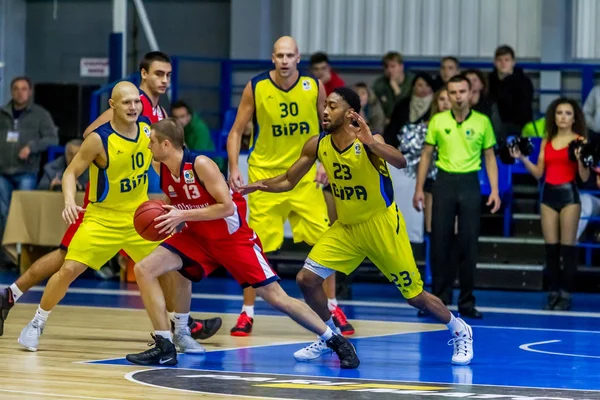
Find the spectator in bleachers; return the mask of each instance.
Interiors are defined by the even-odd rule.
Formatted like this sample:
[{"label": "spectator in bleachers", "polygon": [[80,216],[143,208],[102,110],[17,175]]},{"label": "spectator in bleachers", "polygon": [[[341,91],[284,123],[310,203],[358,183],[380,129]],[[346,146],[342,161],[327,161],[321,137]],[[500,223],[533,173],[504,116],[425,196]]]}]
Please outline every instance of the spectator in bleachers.
[{"label": "spectator in bleachers", "polygon": [[514,50],[509,46],[503,45],[496,48],[494,62],[495,68],[489,75],[489,93],[490,99],[498,105],[499,114],[507,134],[519,134],[524,126],[533,120],[533,111],[532,107],[533,97],[533,84],[529,77],[526,76],[522,68],[516,67],[515,55]]},{"label": "spectator in bleachers", "polygon": [[[39,190],[62,191],[62,177],[66,168],[70,163],[81,147],[82,140],[78,139],[73,139],[68,142],[65,147],[65,154],[52,161],[48,162],[44,167],[42,176],[38,184],[37,189]],[[77,179],[77,190],[84,191],[89,179],[88,169]]]},{"label": "spectator in bleachers", "polygon": [[[600,217],[600,198],[593,194],[587,193],[581,193],[580,197],[581,203],[581,212],[576,237],[580,241],[582,241],[582,237],[589,223],[589,218],[594,217]],[[582,189],[586,190],[595,191],[600,190],[600,174],[593,172],[587,182],[582,185]]]},{"label": "spectator in bleachers", "polygon": [[416,75],[412,83],[411,91],[412,95],[401,99],[396,105],[390,117],[390,120],[385,129],[384,136],[386,143],[398,148],[398,135],[401,131],[402,127],[407,124],[419,124],[428,118],[431,111],[431,106],[433,98],[433,80],[428,73],[421,72]]},{"label": "spectator in bleachers", "polygon": [[433,83],[433,88],[434,92],[436,92],[443,88],[448,80],[452,77],[460,73],[460,66],[459,61],[456,57],[448,56],[441,59],[439,74],[434,80]]},{"label": "spectator in bleachers", "polygon": [[[397,199],[398,205],[407,222],[411,219],[413,213],[418,213],[414,217],[415,221],[419,214],[412,206],[412,196],[407,196],[408,192],[414,194],[416,183],[418,168],[422,150],[425,144],[425,138],[427,131],[428,122],[435,114],[452,109],[448,94],[445,88],[435,93],[431,107],[431,112],[425,121],[415,124],[408,124],[403,127],[401,132],[398,136],[399,142],[399,149],[406,159],[407,165],[405,169],[398,172],[398,174],[402,174],[406,176],[394,181],[399,183],[393,187],[398,194],[395,198]],[[435,166],[436,152],[433,152],[432,161],[424,186],[425,199],[423,212],[424,224],[406,224],[410,234],[413,229],[415,230],[415,236],[422,236],[422,228],[424,225],[426,234],[431,232],[432,189],[438,169]]]},{"label": "spectator in bleachers", "polygon": [[[463,75],[458,75],[451,78],[447,84],[447,89],[451,104],[451,110],[436,114],[429,123],[419,166],[413,204],[418,211],[422,211],[425,201],[424,186],[431,163],[434,150],[437,146],[438,158],[436,164],[438,171],[433,189],[431,252],[432,256],[433,292],[446,304],[451,304],[453,284],[458,271],[460,286],[460,294],[458,300],[458,309],[461,315],[470,318],[482,318],[482,314],[475,307],[475,297],[473,293],[475,280],[479,231],[481,219],[481,195],[479,179],[483,152],[485,163],[485,168],[492,190],[486,203],[494,214],[501,206],[498,185],[498,170],[494,148],[496,141],[492,126],[487,116],[471,110],[470,101],[471,92],[470,81]],[[455,233],[455,221],[458,216],[458,242],[460,246],[456,251],[463,256],[457,272],[455,263],[451,262]]]},{"label": "spectator in bleachers", "polygon": [[593,132],[595,134],[600,134],[600,85],[595,85],[587,97],[583,106],[583,110],[585,117],[586,124],[590,132]]},{"label": "spectator in bleachers", "polygon": [[464,75],[468,78],[471,83],[471,103],[472,109],[487,115],[491,122],[497,139],[505,137],[501,120],[497,105],[488,95],[487,81],[483,72],[477,69],[469,69],[464,72]]},{"label": "spectator in bleachers", "polygon": [[331,68],[327,54],[323,52],[316,52],[310,58],[311,71],[315,77],[319,79],[324,85],[327,96],[336,88],[345,86],[344,80]]},{"label": "spectator in bleachers", "polygon": [[[209,129],[205,122],[195,113],[187,103],[182,100],[178,100],[171,105],[171,115],[177,119],[184,127],[184,139],[186,147],[191,151],[200,152],[211,152],[215,151],[215,146]],[[224,167],[224,160],[220,157],[211,157],[222,171]]]},{"label": "spectator in bleachers", "polygon": [[32,82],[28,77],[22,76],[13,79],[10,85],[12,98],[0,111],[0,170],[0,237],[2,237],[7,217],[13,190],[35,190],[37,182],[37,176],[40,169],[41,155],[49,146],[58,144],[57,129],[50,114],[42,107],[33,103],[32,98]]},{"label": "spectator in bleachers", "polygon": [[[584,183],[589,180],[590,172],[581,162],[579,151],[575,151],[576,161],[572,160],[569,151],[569,146],[572,141],[586,138],[585,116],[577,102],[571,99],[559,98],[551,103],[546,112],[546,136],[542,141],[539,155],[536,165],[521,154],[517,147],[511,148],[511,155],[520,160],[529,172],[538,180],[545,179],[541,189],[541,222],[546,250],[546,273],[549,291],[546,310],[569,310],[571,306],[571,294],[575,287],[578,259],[578,250],[576,246],[577,232],[581,211],[580,196],[576,181],[578,175]],[[561,256],[563,260],[563,269],[560,264]]]},{"label": "spectator in bleachers", "polygon": [[360,97],[361,105],[360,116],[365,119],[370,128],[373,133],[381,133],[384,131],[385,121],[385,115],[381,106],[377,98],[374,94],[364,82],[359,82],[354,85],[354,89]]},{"label": "spectator in bleachers", "polygon": [[384,70],[384,75],[377,78],[373,84],[373,91],[379,100],[384,110],[385,115],[388,120],[391,116],[395,106],[400,100],[410,97],[412,93],[411,89],[413,85],[414,76],[410,71],[405,71],[404,66],[403,59],[400,53],[396,52],[387,52],[382,59]]}]

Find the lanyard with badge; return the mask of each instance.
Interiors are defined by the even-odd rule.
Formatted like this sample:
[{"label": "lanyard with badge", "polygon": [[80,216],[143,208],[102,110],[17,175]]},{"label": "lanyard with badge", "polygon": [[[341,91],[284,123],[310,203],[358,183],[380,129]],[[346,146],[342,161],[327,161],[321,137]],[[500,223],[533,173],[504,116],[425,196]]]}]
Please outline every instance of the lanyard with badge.
[{"label": "lanyard with badge", "polygon": [[14,118],[16,119],[13,119],[13,129],[9,131],[8,130],[6,141],[9,143],[17,143],[19,140],[19,122],[18,118]]}]

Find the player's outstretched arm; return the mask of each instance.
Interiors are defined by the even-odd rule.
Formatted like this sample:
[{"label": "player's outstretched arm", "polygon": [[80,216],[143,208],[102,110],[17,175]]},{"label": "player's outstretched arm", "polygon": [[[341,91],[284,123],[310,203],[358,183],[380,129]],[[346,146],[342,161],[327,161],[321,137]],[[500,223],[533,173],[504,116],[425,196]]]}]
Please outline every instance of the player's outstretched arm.
[{"label": "player's outstretched arm", "polygon": [[62,188],[65,204],[65,209],[63,212],[63,217],[67,223],[75,223],[79,212],[84,210],[76,205],[75,198],[77,187],[77,180],[96,158],[100,155],[103,150],[102,140],[98,134],[92,133],[84,140],[81,147],[67,167],[63,175],[62,182]]},{"label": "player's outstretched arm", "polygon": [[244,183],[240,173],[238,164],[241,145],[241,139],[246,127],[251,120],[255,109],[251,82],[248,82],[242,94],[235,121],[228,135],[227,142],[227,149],[230,175],[229,180],[229,184],[235,191]]},{"label": "player's outstretched arm", "polygon": [[304,146],[300,157],[285,173],[270,179],[255,182],[241,188],[240,193],[247,194],[259,190],[267,192],[285,192],[293,189],[298,183],[309,171],[317,159],[317,151],[318,137],[314,136],[307,141]]},{"label": "player's outstretched arm", "polygon": [[98,117],[87,127],[83,134],[84,139],[92,132],[93,132],[100,126],[108,122],[112,119],[113,115],[113,110],[114,109],[110,108],[105,111]]}]

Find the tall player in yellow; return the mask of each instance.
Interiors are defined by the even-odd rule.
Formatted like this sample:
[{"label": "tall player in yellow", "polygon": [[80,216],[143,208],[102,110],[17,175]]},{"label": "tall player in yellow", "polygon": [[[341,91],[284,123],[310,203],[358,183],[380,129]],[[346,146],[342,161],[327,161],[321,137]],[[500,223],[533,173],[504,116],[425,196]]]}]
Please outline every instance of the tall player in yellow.
[{"label": "tall player in yellow", "polygon": [[[394,193],[387,163],[402,169],[407,165],[404,157],[397,149],[386,144],[381,136],[372,134],[365,121],[360,116],[360,98],[355,92],[347,88],[337,88],[328,97],[323,121],[324,133],[307,141],[300,157],[289,170],[274,178],[253,183],[242,189],[242,193],[250,193],[256,190],[278,193],[292,190],[311,168],[316,159],[321,160],[330,181],[335,200],[338,219],[314,246],[296,279],[308,304],[325,320],[328,316],[327,301],[321,285],[324,280],[336,271],[350,274],[367,256],[394,285],[413,307],[427,310],[445,324],[452,333],[451,342],[454,346],[453,363],[464,365],[469,364],[473,356],[472,329],[463,320],[455,318],[438,298],[424,291],[422,281],[414,260],[404,221],[393,199]],[[331,351],[320,340],[293,354],[298,361],[307,361],[316,359]]]},{"label": "tall player in yellow", "polygon": [[[138,206],[147,200],[147,173],[152,161],[152,152],[148,149],[150,128],[149,119],[139,116],[140,106],[140,93],[134,85],[128,82],[120,82],[114,88],[109,103],[114,113],[110,121],[98,127],[85,138],[80,150],[66,169],[63,178],[63,192],[65,203],[63,218],[69,224],[75,223],[80,212],[85,212],[83,221],[71,242],[62,267],[49,280],[34,318],[22,331],[18,340],[22,346],[31,351],[37,351],[40,338],[50,313],[64,296],[70,284],[89,267],[97,270],[122,248],[137,262],[149,254],[157,247],[158,243],[144,240],[136,231],[133,224],[133,215]],[[85,210],[75,204],[76,179],[89,167],[90,189],[89,197],[90,203]],[[203,348],[189,336],[189,329],[181,331],[180,346],[187,345],[192,347],[190,353]]]},{"label": "tall player in yellow", "polygon": [[[314,77],[298,71],[300,56],[296,42],[293,38],[285,36],[275,42],[271,59],[276,69],[256,75],[245,87],[239,106],[236,119],[228,138],[227,147],[230,173],[229,184],[235,190],[244,184],[238,165],[241,136],[251,119],[254,123],[254,135],[248,160],[248,173],[250,181],[269,178],[280,174],[290,167],[300,154],[303,146],[307,140],[318,135],[326,96],[324,86]],[[323,192],[315,182],[326,183],[326,176],[322,168],[317,173],[317,166],[313,165],[309,174],[287,195],[277,196],[267,193],[256,193],[249,196],[249,224],[259,237],[266,253],[276,251],[283,245],[285,220],[289,219],[292,229],[294,242],[305,242],[312,246],[328,228],[327,213]],[[254,288],[246,288],[244,292],[244,307],[236,325],[230,332],[235,336],[246,336],[252,331],[255,297]],[[325,283],[333,320],[343,335],[354,334],[354,329],[347,321],[335,298],[335,275],[332,275]]]}]

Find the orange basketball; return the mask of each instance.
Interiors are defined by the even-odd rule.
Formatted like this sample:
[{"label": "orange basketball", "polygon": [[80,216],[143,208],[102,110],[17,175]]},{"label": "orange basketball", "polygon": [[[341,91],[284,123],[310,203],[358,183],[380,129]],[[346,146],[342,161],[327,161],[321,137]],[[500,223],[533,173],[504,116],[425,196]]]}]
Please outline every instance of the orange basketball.
[{"label": "orange basketball", "polygon": [[134,216],[134,226],[139,235],[143,238],[149,241],[161,241],[168,237],[168,234],[160,234],[158,230],[155,227],[156,223],[154,219],[159,216],[168,213],[168,210],[162,207],[165,203],[159,200],[148,200],[140,205],[137,209]]}]

